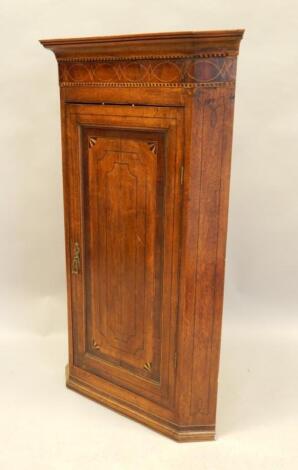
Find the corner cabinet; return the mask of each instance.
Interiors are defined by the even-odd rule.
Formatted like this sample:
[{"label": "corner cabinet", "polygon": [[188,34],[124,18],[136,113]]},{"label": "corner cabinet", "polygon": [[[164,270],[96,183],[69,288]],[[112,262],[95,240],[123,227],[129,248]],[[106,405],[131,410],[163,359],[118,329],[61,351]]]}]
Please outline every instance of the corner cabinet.
[{"label": "corner cabinet", "polygon": [[67,368],[67,386],[178,441],[208,440],[214,438],[222,308],[232,129],[237,55],[243,30],[229,31],[167,33],[106,37],[46,40],[40,42],[55,53],[59,68],[61,108],[69,328],[69,364]]}]

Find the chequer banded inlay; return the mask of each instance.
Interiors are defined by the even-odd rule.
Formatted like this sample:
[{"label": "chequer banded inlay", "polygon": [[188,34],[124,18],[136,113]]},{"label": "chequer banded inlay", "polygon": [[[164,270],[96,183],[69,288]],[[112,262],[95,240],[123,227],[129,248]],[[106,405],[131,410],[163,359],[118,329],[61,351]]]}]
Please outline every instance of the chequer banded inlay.
[{"label": "chequer banded inlay", "polygon": [[198,54],[192,55],[162,55],[128,56],[130,57],[122,56],[100,56],[78,57],[58,57],[57,60],[59,63],[68,62],[95,62],[124,61],[147,60],[153,60],[151,59],[160,60],[183,59],[189,58],[188,59],[204,58],[217,57],[237,56],[238,55],[237,51],[225,51],[221,52],[203,52]]},{"label": "chequer banded inlay", "polygon": [[163,59],[150,58],[142,59],[102,60],[84,61],[80,59],[69,61],[60,61],[59,66],[60,86],[66,86],[98,86],[178,86],[187,87],[212,85],[214,86],[227,85],[234,83],[236,72],[236,58],[228,56],[213,56],[211,57],[183,57]]},{"label": "chequer banded inlay", "polygon": [[59,87],[101,87],[124,88],[153,87],[157,87],[180,88],[203,88],[228,87],[235,87],[235,81],[230,81],[228,82],[222,82],[200,83],[153,83],[113,83],[91,82],[61,82]]}]

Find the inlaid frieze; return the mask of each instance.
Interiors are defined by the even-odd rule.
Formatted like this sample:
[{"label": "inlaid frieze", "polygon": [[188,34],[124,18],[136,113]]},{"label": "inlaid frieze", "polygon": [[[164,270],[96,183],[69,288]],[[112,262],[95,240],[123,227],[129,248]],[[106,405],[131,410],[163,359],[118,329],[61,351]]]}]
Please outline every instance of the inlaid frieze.
[{"label": "inlaid frieze", "polygon": [[192,56],[194,57],[154,58],[118,58],[118,60],[96,57],[85,60],[73,58],[59,60],[59,73],[61,86],[86,86],[90,85],[97,86],[180,86],[184,87],[201,86],[216,86],[234,84],[236,73],[236,56],[206,56],[200,57]]}]

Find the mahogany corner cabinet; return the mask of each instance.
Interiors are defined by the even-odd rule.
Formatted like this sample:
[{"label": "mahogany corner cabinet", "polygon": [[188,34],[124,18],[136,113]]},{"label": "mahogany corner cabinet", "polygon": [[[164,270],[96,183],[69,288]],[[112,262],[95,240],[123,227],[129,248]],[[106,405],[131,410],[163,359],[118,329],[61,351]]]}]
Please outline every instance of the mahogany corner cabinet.
[{"label": "mahogany corner cabinet", "polygon": [[62,140],[69,335],[69,363],[67,369],[67,386],[178,441],[214,440],[223,296],[225,253],[236,65],[242,30],[223,31],[155,33],[120,36],[41,40],[42,45],[54,52],[58,62],[61,104]]}]

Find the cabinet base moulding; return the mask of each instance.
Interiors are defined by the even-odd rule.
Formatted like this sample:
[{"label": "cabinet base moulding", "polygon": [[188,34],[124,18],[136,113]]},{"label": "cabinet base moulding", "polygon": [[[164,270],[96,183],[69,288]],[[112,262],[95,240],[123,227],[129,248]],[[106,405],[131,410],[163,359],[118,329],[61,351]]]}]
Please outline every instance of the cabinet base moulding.
[{"label": "cabinet base moulding", "polygon": [[145,414],[142,410],[132,406],[128,403],[122,400],[121,401],[94,388],[79,378],[69,373],[69,367],[66,365],[66,386],[70,389],[105,406],[146,426],[178,442],[210,441],[215,440],[215,427],[205,426],[191,427],[191,430],[187,430],[184,426],[180,428],[172,423],[158,419],[155,417]]}]

